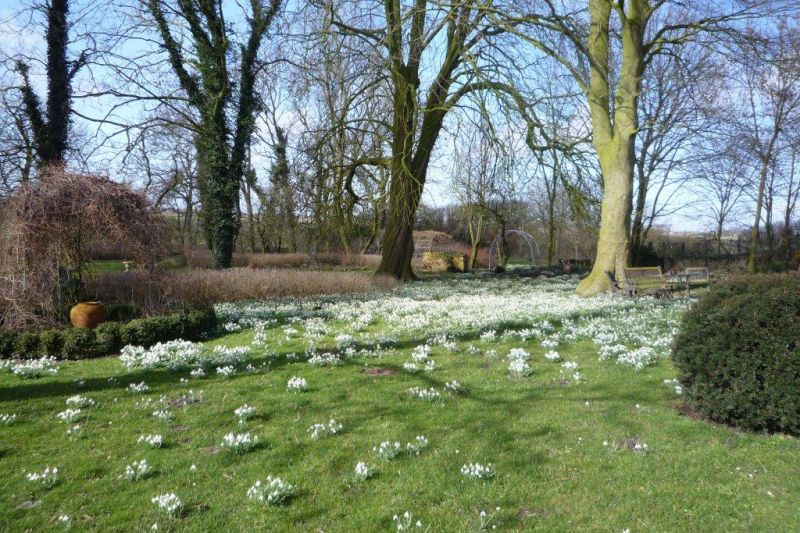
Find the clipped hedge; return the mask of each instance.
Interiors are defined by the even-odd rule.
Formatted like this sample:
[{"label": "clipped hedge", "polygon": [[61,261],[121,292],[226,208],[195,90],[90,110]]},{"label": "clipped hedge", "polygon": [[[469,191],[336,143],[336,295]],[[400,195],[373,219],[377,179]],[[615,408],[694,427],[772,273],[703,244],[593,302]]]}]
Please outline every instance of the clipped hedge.
[{"label": "clipped hedge", "polygon": [[680,372],[679,378],[688,400],[694,409],[711,419],[749,429],[800,434],[800,276],[795,274],[767,274],[738,277],[712,287],[684,317],[680,331],[674,342],[672,357]]},{"label": "clipped hedge", "polygon": [[76,328],[66,329],[55,329],[17,333],[0,328],[0,358],[24,359],[45,356],[53,356],[59,359],[84,359],[109,355],[117,352],[124,346],[130,344],[148,347],[160,342],[178,339],[193,340],[200,340],[215,329],[217,321],[213,308],[204,308],[183,313],[135,319],[127,322],[106,322],[93,329]]}]

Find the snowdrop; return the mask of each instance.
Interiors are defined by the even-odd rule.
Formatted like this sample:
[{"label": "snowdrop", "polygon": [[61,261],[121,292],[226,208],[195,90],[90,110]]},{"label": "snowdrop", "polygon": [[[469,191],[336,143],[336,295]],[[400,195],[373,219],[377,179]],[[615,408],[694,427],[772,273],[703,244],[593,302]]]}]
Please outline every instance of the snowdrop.
[{"label": "snowdrop", "polygon": [[397,531],[404,531],[409,530],[413,528],[422,528],[422,524],[420,520],[414,522],[412,514],[408,511],[407,511],[401,515],[393,515],[393,522],[395,526]]},{"label": "snowdrop", "polygon": [[159,434],[143,434],[138,438],[137,443],[143,443],[152,448],[161,448],[163,444],[163,437]]},{"label": "snowdrop", "polygon": [[408,389],[409,394],[413,397],[424,401],[433,402],[437,402],[441,399],[441,395],[435,388],[426,389],[418,387],[413,387]]},{"label": "snowdrop", "polygon": [[66,399],[66,403],[68,407],[84,408],[91,407],[95,405],[95,401],[90,398],[83,396],[79,395],[75,395]]},{"label": "snowdrop", "polygon": [[398,457],[402,452],[402,448],[400,442],[382,441],[379,446],[373,448],[373,453],[380,458],[387,461]]},{"label": "snowdrop", "polygon": [[151,502],[157,506],[159,510],[171,516],[178,516],[181,512],[183,508],[183,503],[178,496],[173,493],[167,493],[156,496],[151,499]]},{"label": "snowdrop", "polygon": [[153,412],[152,415],[157,420],[164,422],[170,421],[174,417],[171,411],[167,409],[160,409]]},{"label": "snowdrop", "polygon": [[9,366],[11,373],[23,379],[33,379],[48,376],[55,376],[58,372],[59,364],[55,357],[50,356],[37,359],[11,362]]},{"label": "snowdrop", "polygon": [[128,386],[128,390],[133,393],[140,394],[149,391],[150,387],[143,381],[139,383],[132,383]]},{"label": "snowdrop", "polygon": [[516,377],[518,378],[525,377],[531,374],[532,370],[527,361],[522,359],[514,359],[509,362],[508,371],[511,377]]},{"label": "snowdrop", "polygon": [[131,481],[137,481],[143,479],[152,475],[153,471],[152,467],[148,463],[146,459],[143,459],[139,461],[135,461],[131,464],[126,466],[125,471],[120,475],[120,479],[125,479]]},{"label": "snowdrop", "polygon": [[469,463],[461,466],[461,473],[463,476],[477,479],[490,479],[494,477],[494,469],[492,464],[488,463],[484,465],[479,463]]},{"label": "snowdrop", "polygon": [[665,381],[664,379],[664,384],[668,385],[673,387],[676,395],[682,395],[683,391],[683,390],[682,386],[678,379],[666,379]]},{"label": "snowdrop", "polygon": [[0,424],[8,426],[9,425],[13,424],[17,419],[17,414],[0,414]]},{"label": "snowdrop", "polygon": [[58,413],[57,417],[64,422],[70,424],[82,419],[84,415],[81,409],[73,409],[69,408],[59,413]]},{"label": "snowdrop", "polygon": [[465,392],[465,388],[461,385],[459,381],[454,380],[446,383],[445,382],[444,389],[453,394],[460,394]]},{"label": "snowdrop", "polygon": [[425,436],[419,435],[415,437],[413,442],[407,443],[406,448],[406,452],[410,455],[418,455],[425,449],[429,446],[429,440]]},{"label": "snowdrop", "polygon": [[224,378],[229,378],[236,374],[236,370],[233,366],[228,365],[219,367],[216,368],[216,374]]},{"label": "snowdrop", "polygon": [[412,373],[417,373],[419,370],[419,368],[415,362],[411,361],[408,361],[403,364],[403,369],[405,372]]},{"label": "snowdrop", "polygon": [[557,351],[553,350],[548,350],[544,355],[545,359],[552,362],[557,362],[561,360],[560,354]]},{"label": "snowdrop", "polygon": [[255,413],[255,407],[250,406],[245,403],[234,411],[234,413],[239,419],[239,423],[242,424],[248,419]]},{"label": "snowdrop", "polygon": [[206,371],[202,368],[199,367],[194,369],[190,372],[190,376],[193,378],[197,379],[202,378],[206,376]]},{"label": "snowdrop", "polygon": [[238,323],[232,322],[227,322],[222,325],[222,329],[227,332],[234,332],[239,331],[243,328]]},{"label": "snowdrop", "polygon": [[480,336],[480,339],[483,341],[491,342],[495,341],[497,334],[496,335],[496,330],[492,329],[484,331]]},{"label": "snowdrop", "polygon": [[308,428],[307,432],[312,439],[317,439],[322,437],[335,435],[343,430],[343,426],[341,423],[337,423],[333,418],[326,424],[316,423]]},{"label": "snowdrop", "polygon": [[54,467],[46,467],[45,470],[40,473],[35,472],[31,472],[26,475],[27,480],[40,485],[45,489],[50,489],[58,483],[58,468]]},{"label": "snowdrop", "polygon": [[271,505],[277,505],[285,503],[293,497],[295,492],[293,486],[282,479],[277,477],[267,476],[265,481],[258,480],[247,490],[247,498]]},{"label": "snowdrop", "polygon": [[315,353],[309,358],[308,363],[313,366],[336,366],[341,364],[341,360],[338,354],[327,352],[324,353]]},{"label": "snowdrop", "polygon": [[258,438],[253,436],[249,433],[237,434],[232,432],[224,435],[220,447],[232,453],[241,455],[252,451],[258,445]]},{"label": "snowdrop", "polygon": [[362,462],[358,462],[355,466],[354,473],[354,479],[359,482],[364,481],[374,476],[376,469],[370,465],[366,463]]},{"label": "snowdrop", "polygon": [[297,392],[306,391],[308,388],[307,382],[305,378],[293,377],[288,380],[287,387],[288,390],[296,391]]},{"label": "snowdrop", "polygon": [[419,363],[423,363],[429,359],[430,352],[431,348],[426,343],[421,345],[417,345],[413,350],[411,356],[413,361]]}]

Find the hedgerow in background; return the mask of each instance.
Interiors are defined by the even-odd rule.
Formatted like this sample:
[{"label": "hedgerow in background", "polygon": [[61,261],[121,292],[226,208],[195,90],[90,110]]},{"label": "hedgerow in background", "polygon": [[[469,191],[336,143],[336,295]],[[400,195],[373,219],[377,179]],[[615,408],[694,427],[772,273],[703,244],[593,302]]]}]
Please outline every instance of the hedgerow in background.
[{"label": "hedgerow in background", "polygon": [[738,277],[713,287],[685,316],[674,344],[672,356],[680,371],[679,379],[688,401],[698,411],[711,419],[754,430],[800,433],[800,275],[791,274]]}]

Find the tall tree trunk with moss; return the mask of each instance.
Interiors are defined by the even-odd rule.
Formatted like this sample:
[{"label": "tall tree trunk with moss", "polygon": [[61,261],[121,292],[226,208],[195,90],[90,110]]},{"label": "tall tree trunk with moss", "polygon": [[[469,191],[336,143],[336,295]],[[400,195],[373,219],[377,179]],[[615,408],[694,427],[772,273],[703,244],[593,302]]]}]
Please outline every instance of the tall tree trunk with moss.
[{"label": "tall tree trunk with moss", "polygon": [[618,278],[624,278],[624,269],[628,261],[630,213],[632,194],[635,137],[637,130],[637,106],[644,66],[644,33],[653,9],[646,0],[631,0],[627,12],[618,9],[621,20],[621,62],[612,115],[611,90],[609,79],[610,65],[610,18],[614,6],[607,0],[590,0],[589,6],[591,23],[587,48],[591,63],[588,99],[590,108],[594,144],[599,158],[603,180],[603,196],[601,206],[601,219],[595,260],[591,274],[578,285],[577,294],[590,297],[608,289],[608,280],[605,272],[615,273]]}]

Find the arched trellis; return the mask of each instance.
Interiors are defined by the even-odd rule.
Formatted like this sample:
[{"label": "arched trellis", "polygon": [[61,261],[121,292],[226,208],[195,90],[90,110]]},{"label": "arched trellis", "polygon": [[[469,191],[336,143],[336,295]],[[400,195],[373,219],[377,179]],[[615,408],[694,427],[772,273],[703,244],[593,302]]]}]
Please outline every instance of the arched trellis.
[{"label": "arched trellis", "polygon": [[[529,257],[531,265],[533,265],[535,258],[539,256],[540,252],[538,244],[529,233],[522,230],[513,229],[505,231],[505,235],[519,235],[524,239],[529,249]],[[498,234],[492,242],[489,251],[489,268],[493,269],[496,264],[495,258],[497,254],[500,240],[500,234]]]}]

